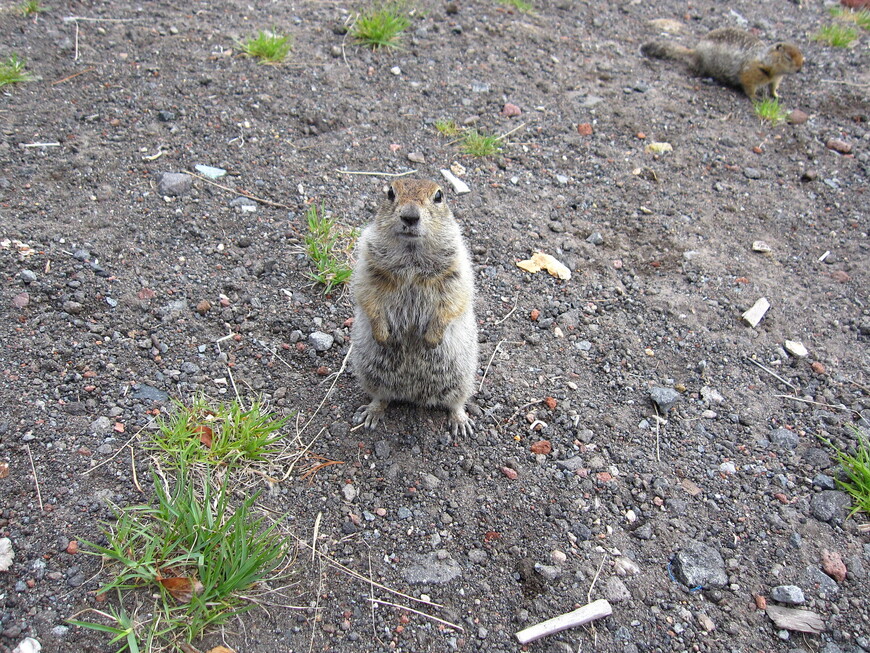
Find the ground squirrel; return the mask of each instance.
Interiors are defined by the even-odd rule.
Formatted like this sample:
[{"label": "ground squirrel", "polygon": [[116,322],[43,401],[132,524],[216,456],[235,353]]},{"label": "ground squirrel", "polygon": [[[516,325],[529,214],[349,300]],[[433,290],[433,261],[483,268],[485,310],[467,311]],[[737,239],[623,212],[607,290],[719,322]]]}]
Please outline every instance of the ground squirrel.
[{"label": "ground squirrel", "polygon": [[428,407],[448,408],[452,434],[470,434],[474,428],[463,407],[472,393],[478,361],[477,327],[473,310],[474,288],[471,261],[457,224],[440,187],[435,182],[402,178],[392,183],[372,223],[362,231],[356,250],[357,259],[351,281],[351,291],[355,305],[355,318],[351,333],[352,346],[351,365],[364,390],[371,396],[371,402],[360,409],[357,421],[372,429],[377,425],[390,401],[404,401]]},{"label": "ground squirrel", "polygon": [[800,71],[803,64],[803,56],[795,45],[788,43],[777,43],[771,46],[766,46],[752,34],[735,28],[721,28],[710,32],[692,49],[669,42],[655,41],[644,44],[641,48],[642,53],[649,57],[681,60],[687,62],[698,75],[714,78],[729,85],[741,88],[753,102],[759,89],[768,89],[774,97],[779,97],[777,91],[783,75]]}]

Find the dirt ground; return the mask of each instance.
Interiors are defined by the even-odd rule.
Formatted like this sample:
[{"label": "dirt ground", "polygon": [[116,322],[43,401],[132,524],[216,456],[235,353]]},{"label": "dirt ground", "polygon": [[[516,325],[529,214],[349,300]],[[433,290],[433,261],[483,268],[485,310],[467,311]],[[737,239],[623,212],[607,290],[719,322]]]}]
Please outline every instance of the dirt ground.
[{"label": "dirt ground", "polygon": [[[518,651],[515,631],[602,597],[611,601],[611,617],[531,644],[529,651],[870,651],[870,540],[864,515],[845,520],[835,462],[817,435],[849,450],[856,445],[855,427],[870,430],[870,292],[868,224],[870,32],[849,49],[835,49],[810,39],[831,17],[820,1],[591,3],[568,0],[536,0],[534,14],[517,13],[493,0],[421,1],[400,49],[374,53],[351,44],[342,30],[359,6],[337,2],[55,2],[34,21],[5,8],[0,15],[0,56],[19,53],[35,80],[3,89],[0,107],[0,370],[0,460],[10,467],[0,482],[0,532],[15,548],[14,564],[0,575],[0,652],[32,636],[48,651],[110,651],[107,639],[65,622],[96,603],[101,561],[67,549],[71,540],[96,537],[114,505],[142,503],[130,466],[147,487],[149,460],[136,436],[172,398],[233,397],[231,375],[244,398],[261,395],[277,412],[314,420],[299,441],[334,464],[303,480],[297,472],[262,498],[263,507],[287,514],[287,531],[310,541],[319,514],[318,550],[385,587],[444,606],[413,605],[463,630],[370,599],[412,606],[411,601],[300,555],[292,588],[197,644],[204,649],[222,642],[238,651]],[[349,227],[369,221],[386,179],[341,171],[404,173],[435,179],[458,161],[471,194],[447,194],[474,256],[483,384],[469,407],[478,427],[472,439],[451,440],[443,412],[395,406],[379,431],[351,430],[354,411],[367,400],[343,363],[353,308],[345,291],[323,296],[301,247],[305,209],[316,202]],[[742,93],[688,74],[678,63],[645,60],[638,47],[663,32],[650,19],[680,22],[683,45],[717,26],[745,27],[767,41],[794,41],[806,56],[803,72],[785,78],[780,91],[784,105],[804,113],[798,124],[765,125]],[[778,585],[798,585],[827,629],[817,636],[779,630],[756,602]],[[294,49],[284,66],[263,66],[238,54],[235,41],[272,27],[293,34]],[[472,159],[434,129],[440,118],[507,136],[500,156]],[[712,566],[726,580],[689,589],[674,572],[674,556],[700,542],[714,551]],[[192,171],[197,164],[227,169],[218,187],[198,178],[179,196],[163,196],[156,183],[161,173]],[[536,251],[551,253],[574,271],[568,282],[515,266]],[[661,423],[649,395],[652,388],[677,389],[681,398]],[[838,582],[821,571],[823,550],[838,553],[849,573]],[[740,315],[763,296],[771,308],[754,329]],[[335,336],[331,348],[318,353],[308,339],[316,331]],[[806,358],[784,352],[786,339],[803,343]],[[669,142],[673,151],[656,155],[644,151],[651,142]],[[548,455],[530,451],[538,440],[551,441]],[[502,114],[508,102],[522,115]]]}]

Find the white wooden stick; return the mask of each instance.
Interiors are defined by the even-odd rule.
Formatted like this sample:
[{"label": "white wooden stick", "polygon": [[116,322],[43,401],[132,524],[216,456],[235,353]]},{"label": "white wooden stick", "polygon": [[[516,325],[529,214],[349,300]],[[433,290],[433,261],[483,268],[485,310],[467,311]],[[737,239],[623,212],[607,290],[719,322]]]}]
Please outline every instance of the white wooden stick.
[{"label": "white wooden stick", "polygon": [[521,644],[526,644],[548,635],[554,634],[573,627],[583,625],[592,621],[608,616],[612,614],[612,608],[607,600],[599,599],[571,612],[563,614],[530,627],[516,633],[515,635]]}]

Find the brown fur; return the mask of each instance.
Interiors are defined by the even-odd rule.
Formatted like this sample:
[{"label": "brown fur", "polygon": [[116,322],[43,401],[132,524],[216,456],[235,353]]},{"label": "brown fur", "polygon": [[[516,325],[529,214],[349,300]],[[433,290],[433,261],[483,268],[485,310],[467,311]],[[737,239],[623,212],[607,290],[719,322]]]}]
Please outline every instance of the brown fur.
[{"label": "brown fur", "polygon": [[404,401],[426,406],[447,407],[452,433],[470,434],[473,426],[463,407],[472,393],[477,364],[477,329],[473,311],[474,289],[470,259],[456,222],[440,187],[435,182],[402,178],[393,182],[373,222],[363,230],[357,248],[357,262],[350,285],[356,306],[355,319],[351,334],[353,344],[351,363],[361,384],[372,399],[361,411],[359,420],[371,429],[377,425],[390,401]]},{"label": "brown fur", "polygon": [[713,78],[732,86],[741,88],[753,102],[761,89],[775,97],[779,97],[778,88],[784,75],[801,71],[804,59],[798,47],[789,43],[777,43],[772,46],[766,46],[752,34],[735,28],[723,28],[712,31],[699,41],[694,50],[671,42],[655,41],[644,44],[640,50],[648,57],[680,60],[689,64],[696,74]]}]

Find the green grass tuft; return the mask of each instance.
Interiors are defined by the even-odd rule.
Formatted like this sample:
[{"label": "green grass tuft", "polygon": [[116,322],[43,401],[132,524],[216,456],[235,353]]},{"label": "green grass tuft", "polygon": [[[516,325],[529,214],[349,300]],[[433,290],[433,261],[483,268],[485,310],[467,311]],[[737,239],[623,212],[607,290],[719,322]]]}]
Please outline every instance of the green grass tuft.
[{"label": "green grass tuft", "polygon": [[870,516],[870,444],[862,435],[861,431],[857,427],[852,427],[857,439],[857,446],[854,454],[848,453],[840,449],[828,440],[820,436],[816,436],[834,450],[839,463],[846,474],[847,480],[837,480],[838,485],[853,497],[853,508],[850,513],[850,517],[861,510]]},{"label": "green grass tuft", "polygon": [[832,16],[841,20],[853,22],[865,30],[870,30],[870,10],[866,9],[862,9],[857,11],[840,6],[836,6],[829,9]]},{"label": "green grass tuft", "polygon": [[754,103],[755,114],[761,119],[770,123],[774,126],[787,121],[789,116],[789,112],[786,108],[782,106],[777,98],[769,97]]},{"label": "green grass tuft", "polygon": [[484,134],[473,129],[464,132],[461,145],[464,152],[472,156],[479,157],[485,157],[493,155],[497,153],[502,149],[503,145],[500,137],[493,135]]},{"label": "green grass tuft", "polygon": [[315,265],[316,269],[311,275],[315,281],[325,286],[324,294],[327,294],[350,279],[352,270],[348,261],[350,252],[359,232],[340,228],[334,219],[326,216],[323,206],[319,209],[312,203],[306,213],[308,231],[304,237],[306,253]]},{"label": "green grass tuft", "polygon": [[[104,534],[108,543],[104,546],[83,540],[87,552],[104,557],[112,577],[97,593],[117,590],[119,607],[110,613],[99,612],[110,624],[76,621],[77,625],[112,634],[114,642],[123,642],[121,650],[152,650],[148,640],[166,643],[180,636],[190,643],[209,628],[218,626],[255,605],[240,594],[274,573],[287,552],[275,524],[267,525],[264,517],[253,517],[252,510],[259,493],[248,496],[236,506],[232,505],[227,475],[217,489],[210,482],[196,483],[182,467],[171,486],[153,472],[155,500],[145,505],[129,506],[115,511],[117,519]],[[131,617],[127,604],[137,602],[140,607],[145,596],[156,596],[155,602],[148,610],[148,618]]]},{"label": "green grass tuft", "polygon": [[282,62],[286,57],[292,48],[292,44],[290,35],[283,35],[274,31],[270,32],[264,31],[259,31],[256,37],[251,37],[238,44],[243,52],[250,57],[259,59],[260,63],[269,64],[276,64]]},{"label": "green grass tuft", "polygon": [[17,10],[22,16],[27,17],[38,15],[38,14],[47,10],[47,9],[40,4],[39,0],[26,0],[17,6]]},{"label": "green grass tuft", "polygon": [[15,54],[11,54],[5,62],[0,62],[0,87],[12,84],[26,82],[31,80],[31,75],[24,71],[25,61]]},{"label": "green grass tuft", "polygon": [[386,47],[398,47],[401,33],[409,27],[411,23],[405,4],[401,2],[378,4],[373,6],[359,14],[351,28],[351,35],[357,42],[374,50]]},{"label": "green grass tuft", "polygon": [[435,122],[435,127],[438,132],[445,137],[452,138],[458,136],[462,131],[462,130],[455,120],[449,119],[440,119]]},{"label": "green grass tuft", "polygon": [[158,421],[159,430],[148,447],[162,454],[162,462],[171,468],[208,463],[230,466],[264,461],[281,451],[280,443],[287,434],[281,432],[288,418],[277,419],[265,409],[259,401],[254,401],[250,409],[245,409],[238,400],[217,403],[209,402],[205,397],[197,397],[189,407],[177,402],[169,417]]},{"label": "green grass tuft", "polygon": [[834,47],[838,47],[845,48],[851,46],[857,39],[857,30],[853,27],[836,23],[823,26],[812,38],[817,41],[825,43]]},{"label": "green grass tuft", "polygon": [[501,4],[506,5],[512,8],[521,13],[529,13],[533,12],[534,7],[532,3],[525,0],[498,0]]}]

